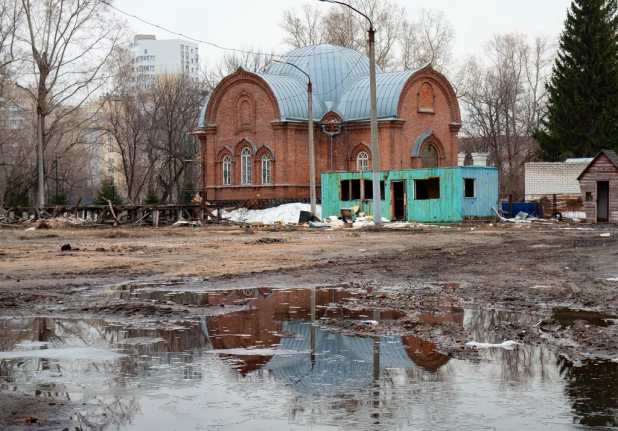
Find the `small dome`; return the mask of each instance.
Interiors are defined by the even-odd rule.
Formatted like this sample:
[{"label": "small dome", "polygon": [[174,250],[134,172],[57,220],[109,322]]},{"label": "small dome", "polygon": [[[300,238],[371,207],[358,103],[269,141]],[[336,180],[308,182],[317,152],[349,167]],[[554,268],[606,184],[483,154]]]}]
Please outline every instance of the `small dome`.
[{"label": "small dome", "polygon": [[[324,44],[299,48],[281,57],[283,61],[293,64],[305,72],[311,77],[314,95],[318,97],[328,105],[338,99],[350,83],[360,76],[367,76],[369,72],[369,58],[358,51],[340,46]],[[283,63],[273,63],[265,73],[273,75],[289,75],[297,77],[305,81],[307,77],[294,67]],[[381,69],[376,65],[376,73],[382,73]]]}]

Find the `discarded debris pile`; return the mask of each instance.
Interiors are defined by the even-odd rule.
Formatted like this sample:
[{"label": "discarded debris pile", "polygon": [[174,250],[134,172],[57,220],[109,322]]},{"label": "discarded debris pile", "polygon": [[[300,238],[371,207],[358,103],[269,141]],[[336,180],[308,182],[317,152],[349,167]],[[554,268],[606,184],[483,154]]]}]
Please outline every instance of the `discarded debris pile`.
[{"label": "discarded debris pile", "polygon": [[139,226],[186,226],[193,227],[200,226],[206,222],[224,222],[221,216],[222,209],[193,204],[187,205],[114,205],[110,202],[106,205],[89,205],[63,206],[39,208],[0,208],[0,227],[4,228],[53,229],[68,227]]}]

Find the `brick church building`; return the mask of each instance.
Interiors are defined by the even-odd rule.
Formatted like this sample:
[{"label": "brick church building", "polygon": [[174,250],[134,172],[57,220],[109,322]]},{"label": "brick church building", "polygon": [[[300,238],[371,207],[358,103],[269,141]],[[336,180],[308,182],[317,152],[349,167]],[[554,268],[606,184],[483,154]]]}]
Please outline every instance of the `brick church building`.
[{"label": "brick church building", "polygon": [[[203,108],[200,117],[197,134],[200,138],[207,200],[211,202],[249,199],[259,195],[263,199],[309,199],[309,169],[307,95],[307,77],[294,67],[283,63],[273,63],[265,73],[253,73],[241,68],[221,81]],[[377,82],[378,136],[381,170],[458,166],[457,134],[461,126],[461,117],[457,99],[451,86],[444,76],[427,65],[419,69],[396,72],[384,72],[376,66]],[[317,196],[320,197],[321,172],[371,170],[369,71],[369,57],[355,50],[333,45],[317,45],[297,49],[282,57],[283,61],[294,64],[309,75],[313,84],[313,109]]]}]

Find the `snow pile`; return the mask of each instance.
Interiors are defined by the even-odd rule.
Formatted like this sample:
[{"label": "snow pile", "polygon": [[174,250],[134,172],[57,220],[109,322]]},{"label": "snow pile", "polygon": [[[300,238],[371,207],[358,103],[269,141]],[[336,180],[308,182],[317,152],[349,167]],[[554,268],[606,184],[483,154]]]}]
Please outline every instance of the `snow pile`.
[{"label": "snow pile", "polygon": [[562,214],[564,218],[574,219],[581,220],[585,220],[586,218],[586,213],[581,211],[566,211],[568,212],[563,212]]},{"label": "snow pile", "polygon": [[[286,223],[298,223],[300,212],[303,211],[311,212],[311,204],[292,203],[262,210],[248,210],[243,208],[230,212],[224,212],[223,217],[232,221],[245,223],[262,222],[265,224],[272,224],[282,220]],[[316,217],[321,218],[321,206],[316,207]]]}]

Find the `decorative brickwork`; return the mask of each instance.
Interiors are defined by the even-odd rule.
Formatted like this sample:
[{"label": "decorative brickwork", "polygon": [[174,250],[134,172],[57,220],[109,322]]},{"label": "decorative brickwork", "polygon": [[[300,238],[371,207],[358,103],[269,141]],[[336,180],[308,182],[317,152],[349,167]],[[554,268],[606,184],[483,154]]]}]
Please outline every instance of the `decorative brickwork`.
[{"label": "decorative brickwork", "polygon": [[434,113],[434,96],[433,87],[428,83],[426,82],[421,85],[418,96],[419,96],[419,112]]},{"label": "decorative brickwork", "polygon": [[[258,193],[262,199],[305,199],[309,197],[309,161],[307,121],[292,116],[306,111],[306,93],[298,94],[306,85],[306,81],[288,76],[255,74],[239,67],[235,73],[223,79],[214,91],[208,103],[199,133],[202,149],[207,201],[227,201],[254,198]],[[431,139],[426,140],[436,148],[440,167],[457,166],[457,136],[461,121],[459,107],[453,89],[445,77],[428,67],[405,76],[399,87],[401,90],[392,103],[393,108],[392,117],[381,117],[378,123],[378,136],[381,170],[405,169],[422,166],[421,154],[411,157],[414,141],[428,130],[432,131]],[[323,119],[314,121],[314,137],[318,199],[321,173],[330,170],[331,151],[330,138],[323,130],[320,123],[325,123],[325,132],[334,132],[332,139],[333,170],[357,170],[357,154],[364,150],[368,155],[371,168],[370,127],[369,118],[346,118],[336,101],[319,101],[314,93],[314,115]],[[251,150],[251,183],[247,184],[247,169],[243,178],[241,152],[245,147]],[[269,185],[261,185],[263,154],[271,156]],[[231,185],[224,184],[223,159],[227,155],[231,160]],[[378,104],[393,100],[392,94],[382,94],[378,90]],[[337,47],[333,51],[338,54],[345,48]],[[351,101],[358,104],[368,101]],[[296,58],[291,55],[288,62]]]}]

